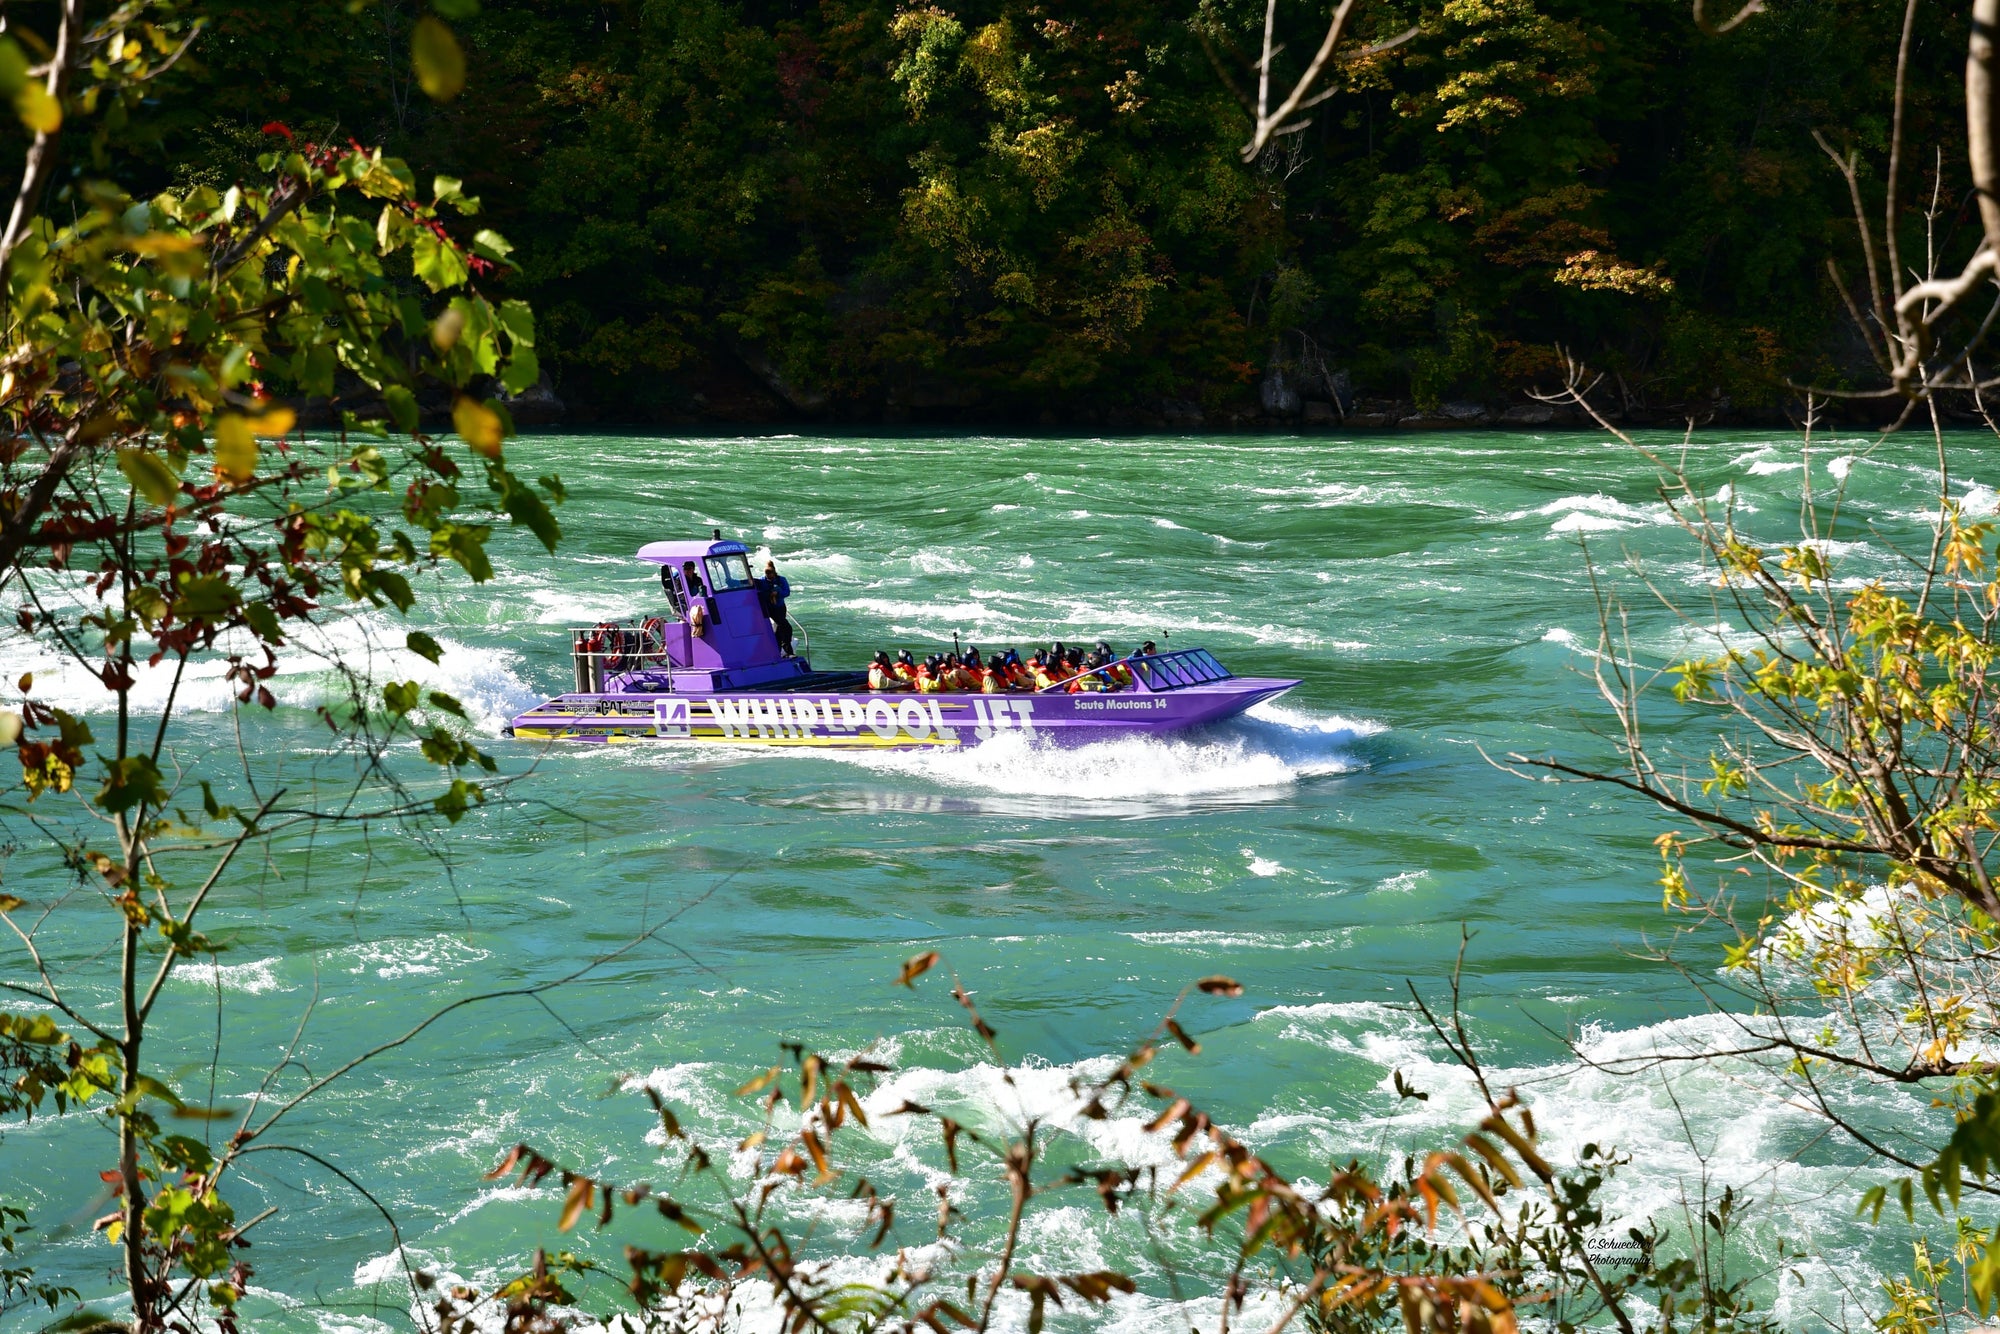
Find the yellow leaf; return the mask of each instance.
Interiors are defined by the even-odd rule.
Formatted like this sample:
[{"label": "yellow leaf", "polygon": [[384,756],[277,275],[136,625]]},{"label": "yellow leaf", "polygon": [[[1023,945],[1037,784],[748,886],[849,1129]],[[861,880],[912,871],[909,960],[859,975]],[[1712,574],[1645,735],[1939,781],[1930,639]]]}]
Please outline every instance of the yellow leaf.
[{"label": "yellow leaf", "polygon": [[214,469],[217,475],[237,483],[246,482],[254,476],[259,453],[252,421],[242,416],[231,414],[219,418],[215,424],[215,442],[213,447]]},{"label": "yellow leaf", "polygon": [[197,238],[169,233],[151,232],[123,238],[120,243],[126,249],[144,256],[154,256],[183,253],[198,249],[202,243]]},{"label": "yellow leaf", "polygon": [[159,455],[143,449],[129,448],[119,451],[118,464],[121,471],[135,490],[154,504],[164,507],[170,506],[179,495],[179,480]]},{"label": "yellow leaf", "polygon": [[296,413],[287,407],[276,407],[268,410],[258,417],[251,420],[250,424],[255,435],[267,438],[280,438],[290,434],[296,423]]},{"label": "yellow leaf", "polygon": [[432,324],[430,334],[433,345],[440,351],[447,351],[456,343],[466,325],[466,316],[463,310],[455,305],[443,311]]},{"label": "yellow leaf", "polygon": [[412,55],[419,83],[428,97],[439,102],[450,101],[462,91],[465,82],[466,70],[464,54],[450,28],[434,17],[426,16],[417,22],[412,37]]},{"label": "yellow leaf", "polygon": [[24,127],[32,133],[40,135],[52,134],[61,126],[62,112],[60,104],[40,82],[25,82],[15,97],[16,110]]},{"label": "yellow leaf", "polygon": [[453,408],[453,421],[455,429],[472,449],[488,458],[496,458],[500,455],[503,429],[498,414],[476,399],[462,395],[455,400]]},{"label": "yellow leaf", "polygon": [[765,1072],[738,1088],[733,1096],[746,1097],[761,1092],[780,1076],[780,1067],[772,1066]]}]

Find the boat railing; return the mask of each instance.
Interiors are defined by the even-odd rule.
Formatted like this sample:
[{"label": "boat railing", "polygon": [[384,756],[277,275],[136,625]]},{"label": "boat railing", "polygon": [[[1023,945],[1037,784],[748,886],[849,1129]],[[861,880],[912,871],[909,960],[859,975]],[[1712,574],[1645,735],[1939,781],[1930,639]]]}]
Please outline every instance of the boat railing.
[{"label": "boat railing", "polygon": [[602,693],[609,673],[656,666],[666,670],[671,690],[672,666],[662,632],[657,638],[649,635],[644,625],[629,626],[606,623],[587,627],[570,626],[575,687],[579,693]]}]

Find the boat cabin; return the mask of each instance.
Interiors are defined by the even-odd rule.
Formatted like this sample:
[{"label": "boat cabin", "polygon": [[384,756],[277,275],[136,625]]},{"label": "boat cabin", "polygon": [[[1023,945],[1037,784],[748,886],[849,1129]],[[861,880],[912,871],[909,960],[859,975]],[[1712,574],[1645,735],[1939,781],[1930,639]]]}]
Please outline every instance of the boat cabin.
[{"label": "boat cabin", "polygon": [[576,643],[579,689],[602,691],[643,689],[713,691],[772,685],[812,673],[804,658],[784,656],[762,604],[744,543],[719,539],[706,541],[660,541],[640,547],[636,559],[657,567],[665,605],[636,631],[600,626],[595,650],[586,642],[591,632],[579,630]]}]

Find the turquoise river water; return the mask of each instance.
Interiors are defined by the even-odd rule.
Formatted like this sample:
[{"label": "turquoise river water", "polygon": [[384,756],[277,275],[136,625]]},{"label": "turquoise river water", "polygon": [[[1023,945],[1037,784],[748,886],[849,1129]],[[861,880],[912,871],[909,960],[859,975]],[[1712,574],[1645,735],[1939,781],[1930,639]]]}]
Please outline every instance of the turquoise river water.
[{"label": "turquoise river water", "polygon": [[[649,1109],[618,1080],[649,1080],[702,1138],[727,1149],[755,1120],[732,1090],[798,1040],[835,1053],[873,1048],[897,1067],[870,1105],[916,1098],[978,1127],[1036,1114],[1072,1127],[1098,1150],[1159,1161],[1137,1114],[1078,1123],[1068,1080],[1104,1070],[1196,976],[1225,971],[1245,984],[1241,999],[1196,998],[1185,1015],[1204,1052],[1163,1059],[1162,1074],[1303,1179],[1337,1159],[1442,1145],[1468,1128],[1469,1092],[1407,1005],[1406,978],[1435,995],[1468,928],[1467,1004],[1492,1066],[1525,1091],[1559,1156],[1604,1141],[1636,1155],[1608,1196],[1626,1217],[1669,1216],[1706,1173],[1753,1198],[1740,1264],[1769,1271],[1779,1239],[1808,1253],[1760,1289],[1798,1327],[1828,1318],[1908,1250],[1852,1221],[1867,1176],[1852,1152],[1740,1070],[1622,1078],[1575,1069],[1554,1033],[1608,1056],[1721,1031],[1681,977],[1639,953],[1665,931],[1651,840],[1668,824],[1613,791],[1523,782],[1488,765],[1480,748],[1603,760],[1606,718],[1587,677],[1597,624],[1580,541],[1631,597],[1635,651],[1662,661],[1723,630],[1653,608],[1618,561],[1635,552],[1664,586],[1702,598],[1694,555],[1659,503],[1650,464],[1591,435],[1467,434],[1354,439],[529,438],[513,453],[567,480],[566,541],[552,558],[521,533],[495,537],[496,579],[427,585],[415,620],[448,646],[440,666],[381,649],[380,672],[455,690],[509,771],[536,768],[509,803],[429,834],[341,829],[232,873],[206,925],[229,949],[169,986],[159,1059],[180,1087],[240,1101],[278,1060],[316,999],[284,1088],[402,1030],[447,1000],[560,975],[678,912],[668,932],[563,990],[465,1008],[299,1109],[288,1139],[337,1165],[391,1208],[416,1263],[478,1283],[516,1272],[536,1245],[572,1246],[616,1265],[619,1242],[661,1234],[555,1232],[558,1198],[481,1180],[517,1139],[614,1178],[664,1177]],[[1146,639],[1210,648],[1239,673],[1299,677],[1295,692],[1211,733],[1040,752],[1008,737],[968,754],[835,756],[668,746],[536,749],[499,735],[506,717],[567,683],[566,626],[651,612],[659,595],[635,548],[714,527],[777,557],[820,665],[857,664],[875,647]],[[256,1328],[366,1332],[410,1327],[410,1305],[381,1216],[314,1162],[275,1153],[251,1161],[231,1189],[239,1217],[278,1206],[254,1234]],[[1692,472],[1779,533],[1790,532],[1802,485],[1849,487],[1841,576],[1891,575],[1893,544],[1918,542],[1933,502],[1927,441],[1836,439],[1706,435],[1693,442]],[[30,1209],[47,1272],[102,1293],[114,1255],[90,1230],[111,1148],[92,1123],[49,1118],[0,1139],[0,1193]],[[1165,1273],[1184,1265],[1190,1292],[1213,1291],[1215,1265],[1185,1230],[1153,1239],[1085,1194],[1049,1200],[1026,1227],[1026,1266],[1128,1268],[1142,1291],[1075,1324],[1130,1331],[1183,1327]],[[280,709],[240,720],[260,769],[310,764],[329,679],[306,659],[278,678]],[[910,1243],[928,1241],[938,1146],[882,1121],[866,1167],[909,1194]],[[909,992],[891,985],[902,959],[939,949],[1028,1072],[1008,1086],[967,1031],[939,973]],[[183,755],[234,743],[227,690],[213,672],[187,686]],[[55,965],[90,997],[116,964],[85,934],[52,939]],[[92,682],[15,647],[0,668],[38,671],[38,694],[94,710]],[[1974,512],[1994,510],[2000,470],[1965,437],[1953,482]],[[327,634],[350,652],[402,639],[391,617],[335,617]],[[796,1221],[847,1245],[859,1211],[837,1200]],[[960,1201],[988,1236],[998,1193],[980,1185]],[[1432,1096],[1399,1099],[1394,1074]]]}]

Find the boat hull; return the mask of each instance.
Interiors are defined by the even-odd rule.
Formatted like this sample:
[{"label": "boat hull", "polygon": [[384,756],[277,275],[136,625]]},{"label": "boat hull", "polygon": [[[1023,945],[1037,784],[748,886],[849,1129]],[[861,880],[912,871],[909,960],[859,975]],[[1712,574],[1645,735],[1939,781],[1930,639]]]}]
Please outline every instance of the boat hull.
[{"label": "boat hull", "polygon": [[1133,690],[1107,693],[914,694],[831,691],[747,691],[707,694],[641,692],[561,695],[514,719],[511,731],[518,739],[596,743],[662,741],[823,749],[952,749],[976,745],[1006,734],[1064,745],[1123,735],[1166,733],[1220,721],[1291,689],[1297,681],[1272,678],[1230,678],[1168,691]]}]

